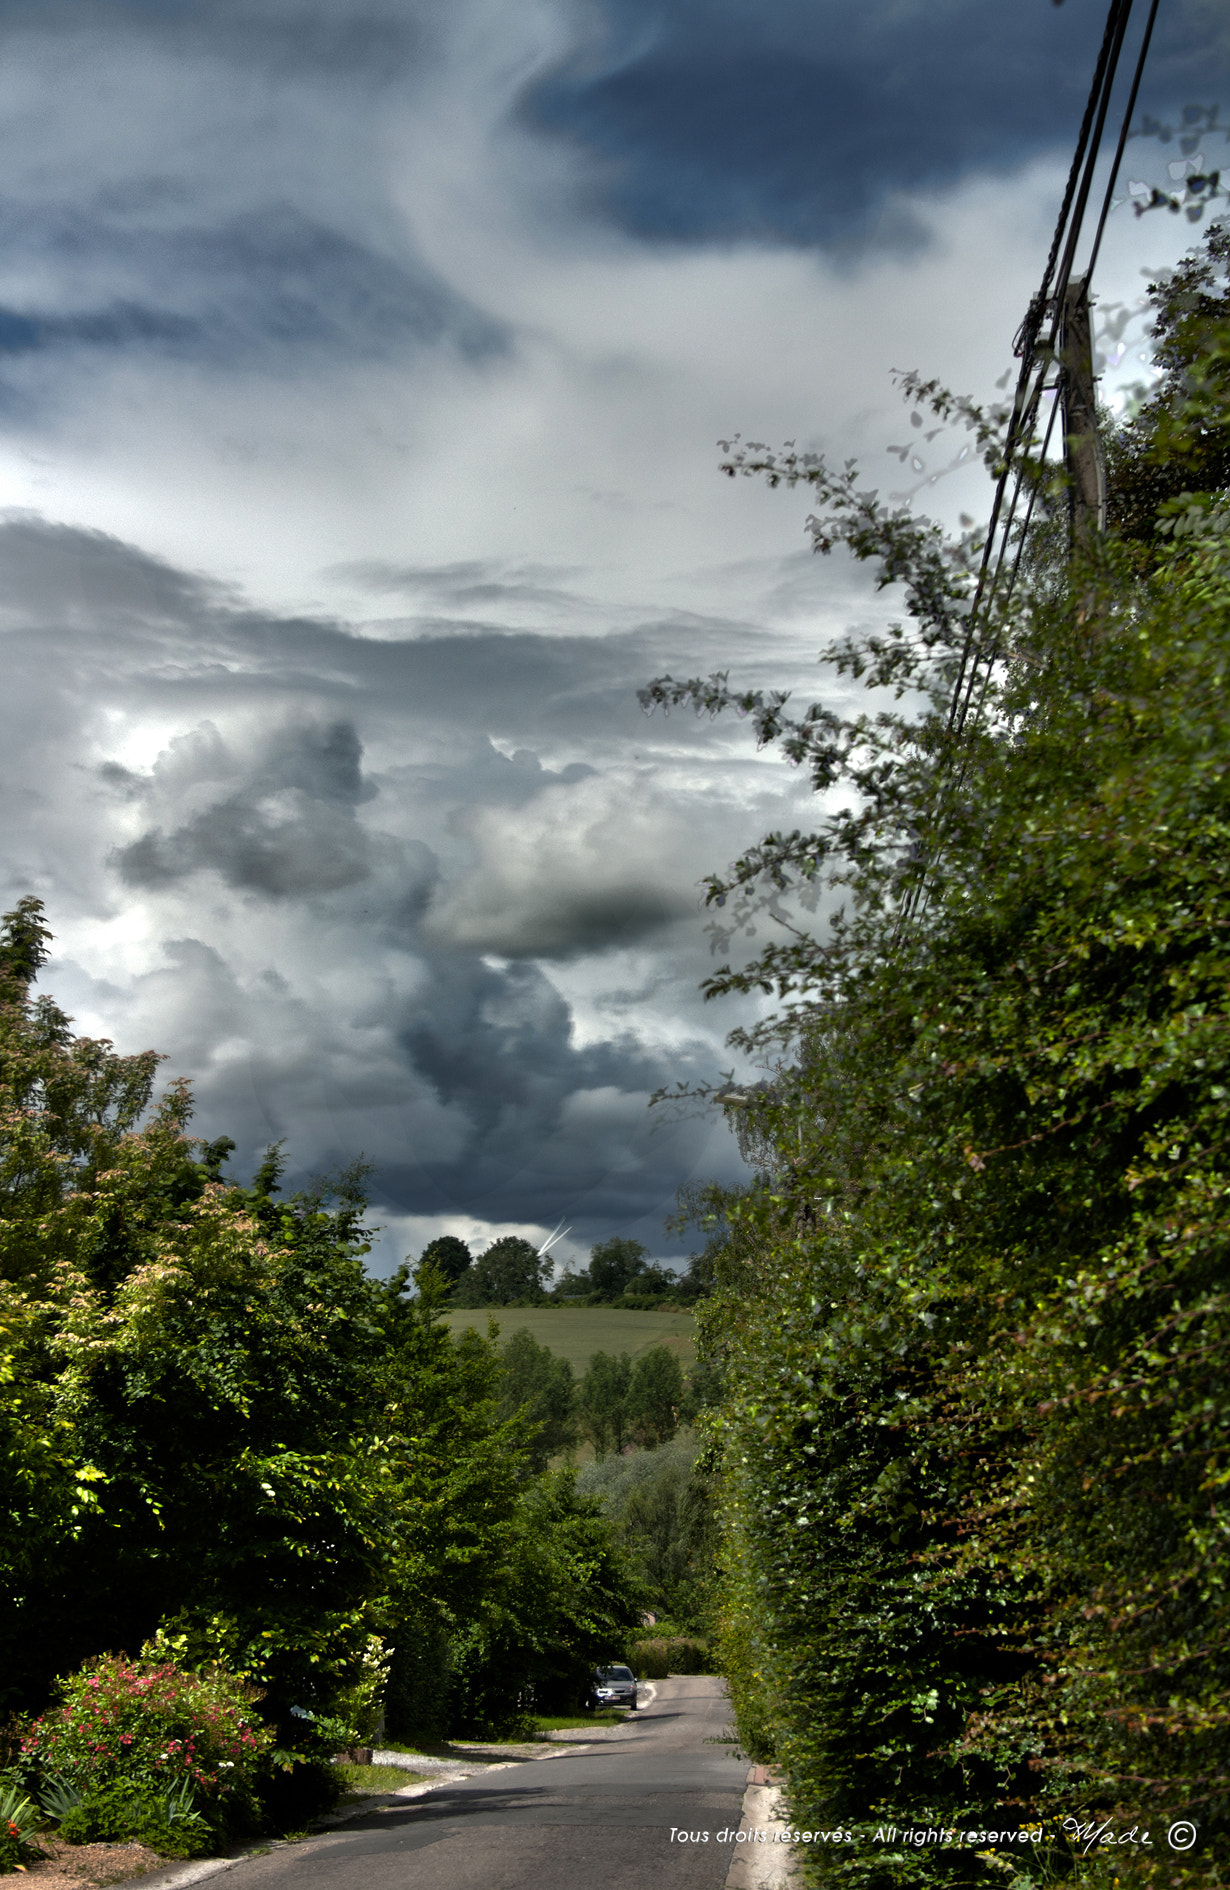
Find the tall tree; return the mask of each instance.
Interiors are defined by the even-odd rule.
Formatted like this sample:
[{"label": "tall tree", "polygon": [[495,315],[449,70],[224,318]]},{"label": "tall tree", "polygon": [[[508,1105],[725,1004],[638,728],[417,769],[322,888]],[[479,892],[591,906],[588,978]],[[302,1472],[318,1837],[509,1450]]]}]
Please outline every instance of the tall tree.
[{"label": "tall tree", "polygon": [[631,1438],[643,1447],[653,1447],[667,1442],[674,1436],[680,1425],[685,1399],[683,1374],[677,1358],[665,1345],[658,1345],[639,1356],[633,1366],[626,1403],[626,1418]]},{"label": "tall tree", "polygon": [[[527,1461],[541,1440],[523,1405],[502,1413],[503,1364],[492,1341],[468,1331],[454,1342],[441,1315],[448,1281],[431,1263],[379,1285],[364,1273],[363,1164],[283,1199],[281,1149],[270,1149],[249,1187],[222,1180],[229,1137],[202,1146],[187,1135],[192,1101],[183,1084],[154,1100],[155,1057],[119,1058],[108,1043],[78,1038],[52,1000],[30,993],[48,937],[37,902],[27,901],[0,926],[0,1510],[0,1665],[5,1707],[40,1707],[54,1675],[117,1645],[136,1649],[159,1628],[189,1665],[225,1664],[254,1685],[283,1745],[311,1751],[383,1663],[380,1642],[393,1645],[390,1718],[412,1731],[492,1730],[507,1717],[505,1678],[515,1670],[527,1690],[568,1688],[635,1616],[635,1589],[594,1506],[577,1502],[566,1479],[534,1477]],[[546,1354],[549,1395],[567,1388]]]},{"label": "tall tree", "polygon": [[615,1236],[592,1247],[588,1271],[593,1290],[609,1300],[616,1299],[627,1289],[648,1257],[648,1249],[638,1241],[620,1236]]},{"label": "tall tree", "polygon": [[646,1605],[668,1616],[685,1631],[709,1631],[716,1573],[717,1523],[710,1477],[698,1463],[700,1447],[696,1439],[679,1436],[658,1449],[587,1464],[578,1476],[578,1488],[599,1499],[616,1539],[643,1586]]},{"label": "tall tree", "polygon": [[[137,1647],[163,1622],[191,1635],[211,1621],[216,1652],[250,1672],[291,1740],[290,1705],[326,1705],[364,1656],[380,1588],[388,1513],[368,1442],[377,1421],[377,1340],[359,1211],[353,1198],[330,1208],[320,1195],[276,1202],[276,1153],[249,1190],[216,1180],[220,1144],[200,1158],[187,1132],[192,1103],[182,1083],[152,1102],[156,1056],[118,1057],[107,1042],[78,1038],[52,999],[29,992],[47,937],[37,902],[24,900],[0,933],[0,1298],[9,1393],[7,1471],[17,1512],[35,1510],[13,1563],[0,1622],[0,1648],[9,1685],[33,1702],[53,1674],[111,1646]],[[45,1442],[36,1450],[31,1429],[40,1418]]]},{"label": "tall tree", "polygon": [[465,1242],[455,1235],[442,1235],[431,1241],[423,1251],[419,1261],[420,1266],[430,1265],[437,1268],[451,1285],[455,1285],[472,1262],[471,1250]]},{"label": "tall tree", "polygon": [[457,1306],[472,1307],[511,1305],[523,1301],[534,1303],[542,1298],[546,1281],[552,1271],[549,1257],[541,1256],[531,1243],[518,1236],[503,1236],[476,1258],[458,1280],[454,1295]]},{"label": "tall tree", "polygon": [[582,1429],[593,1444],[597,1456],[601,1459],[610,1451],[622,1452],[628,1433],[627,1403],[632,1373],[630,1357],[626,1352],[615,1357],[600,1351],[592,1356],[581,1383],[578,1400],[578,1412]]}]

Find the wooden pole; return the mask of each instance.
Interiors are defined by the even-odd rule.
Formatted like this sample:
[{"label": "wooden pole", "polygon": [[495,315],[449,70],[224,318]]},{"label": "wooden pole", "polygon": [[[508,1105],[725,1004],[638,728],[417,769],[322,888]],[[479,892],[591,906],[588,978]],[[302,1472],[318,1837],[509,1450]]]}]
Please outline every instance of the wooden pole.
[{"label": "wooden pole", "polygon": [[1064,296],[1060,341],[1060,389],[1064,415],[1066,460],[1069,479],[1070,529],[1073,548],[1087,546],[1094,535],[1104,531],[1106,511],[1106,469],[1101,439],[1098,431],[1088,278],[1080,278],[1070,281]]}]

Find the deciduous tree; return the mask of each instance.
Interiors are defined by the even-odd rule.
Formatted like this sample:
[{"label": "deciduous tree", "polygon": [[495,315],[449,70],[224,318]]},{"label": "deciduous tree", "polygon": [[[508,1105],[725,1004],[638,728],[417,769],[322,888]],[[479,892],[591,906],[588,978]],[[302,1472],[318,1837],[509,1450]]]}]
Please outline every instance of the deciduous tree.
[{"label": "deciduous tree", "polygon": [[683,1375],[677,1357],[664,1345],[657,1345],[638,1356],[632,1370],[626,1404],[626,1418],[631,1438],[642,1447],[650,1448],[664,1443],[674,1436],[681,1422],[685,1398]]},{"label": "deciduous tree", "polygon": [[593,1444],[597,1457],[602,1458],[610,1451],[621,1452],[628,1435],[627,1402],[632,1373],[631,1360],[626,1352],[615,1357],[600,1351],[593,1355],[581,1383],[578,1401],[578,1412],[582,1429]]}]

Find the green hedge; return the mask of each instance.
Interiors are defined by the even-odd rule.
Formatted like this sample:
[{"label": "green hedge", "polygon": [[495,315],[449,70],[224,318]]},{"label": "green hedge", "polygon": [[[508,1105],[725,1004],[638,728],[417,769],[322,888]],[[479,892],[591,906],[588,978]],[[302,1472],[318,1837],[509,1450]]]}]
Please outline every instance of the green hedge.
[{"label": "green hedge", "polygon": [[646,1639],[633,1645],[630,1658],[639,1678],[651,1680],[665,1678],[671,1674],[693,1675],[714,1673],[718,1670],[714,1656],[704,1642],[684,1637]]},{"label": "green hedge", "polygon": [[[814,835],[772,835],[709,888],[732,938],[766,891],[845,900],[838,917],[708,981],[707,992],[765,990],[791,1000],[777,1040],[760,1024],[736,1040],[772,1065],[773,1080],[739,1097],[741,1140],[765,1160],[759,1184],[697,1199],[716,1251],[717,1289],[698,1314],[700,1356],[723,1368],[727,1390],[706,1442],[720,1469],[719,1640],[743,1750],[781,1767],[791,1825],[859,1836],[800,1856],[806,1882],[832,1890],[965,1886],[1221,1887],[1230,1861],[1230,1464],[1227,1203],[1230,1198],[1230,504],[1230,227],[1209,236],[1209,261],[1178,272],[1158,312],[1162,388],[1111,456],[1120,469],[1137,453],[1135,536],[1112,531],[1069,564],[1065,491],[1042,494],[1014,617],[994,626],[1001,661],[953,753],[948,705],[963,662],[971,576],[961,553],[813,457],[735,455],[731,467],[816,485],[818,548],[844,542],[905,588],[916,626],[834,652],[836,668],[931,705],[842,721],[821,704],[791,724],[774,695],[732,698],[842,803]],[[661,702],[723,703],[720,680],[658,687]],[[916,1837],[971,1829],[999,1833],[978,1846]],[[1196,474],[1147,533],[1158,480],[1178,494]],[[1191,1856],[1165,1834],[1197,1827]]]}]

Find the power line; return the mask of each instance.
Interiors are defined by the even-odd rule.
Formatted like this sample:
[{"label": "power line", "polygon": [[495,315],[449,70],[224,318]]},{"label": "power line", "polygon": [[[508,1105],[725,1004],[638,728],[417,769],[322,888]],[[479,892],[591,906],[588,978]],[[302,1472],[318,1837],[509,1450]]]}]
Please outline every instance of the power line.
[{"label": "power line", "polygon": [[1123,117],[1120,133],[1105,192],[1092,248],[1086,268],[1086,279],[1091,278],[1096,264],[1106,223],[1128,138],[1131,119],[1134,112],[1142,76],[1144,71],[1160,0],[1152,0],[1129,95]]},{"label": "power line", "polygon": [[[1025,533],[1033,513],[1058,404],[1058,383],[1049,377],[1056,362],[1074,268],[1133,0],[1112,0],[1040,287],[1031,300],[1013,346],[1021,361],[993,501],[969,615],[951,691],[947,721],[950,758],[954,754],[974,703],[980,708],[1000,646],[996,619],[1002,616],[1012,596],[1020,568]],[[1159,0],[1152,0],[1084,279],[1086,290],[1096,262],[1149,49]],[[927,898],[927,882],[938,851],[938,831],[943,819],[943,805],[937,807],[930,855],[902,904],[902,923],[907,922]],[[1040,404],[1046,391],[1057,392],[1037,464],[1030,468],[1026,459],[1036,439]],[[960,787],[963,767],[946,784],[945,799]],[[1029,489],[1024,520],[1017,526],[1018,509],[1027,481]]]},{"label": "power line", "polygon": [[[968,712],[981,653],[979,643],[984,607],[995,595],[991,562],[997,577],[1002,565],[1022,478],[1020,459],[1032,441],[1047,374],[1054,360],[1064,302],[1099,151],[1116,70],[1134,0],[1112,0],[1074,155],[1040,288],[1031,301],[1016,342],[1021,362],[1004,453],[967,630],[950,703],[948,723],[950,734],[959,736]],[[1039,339],[1048,308],[1051,312],[1050,332],[1044,344]],[[1014,489],[1006,520],[1002,515],[1010,481]]]}]

